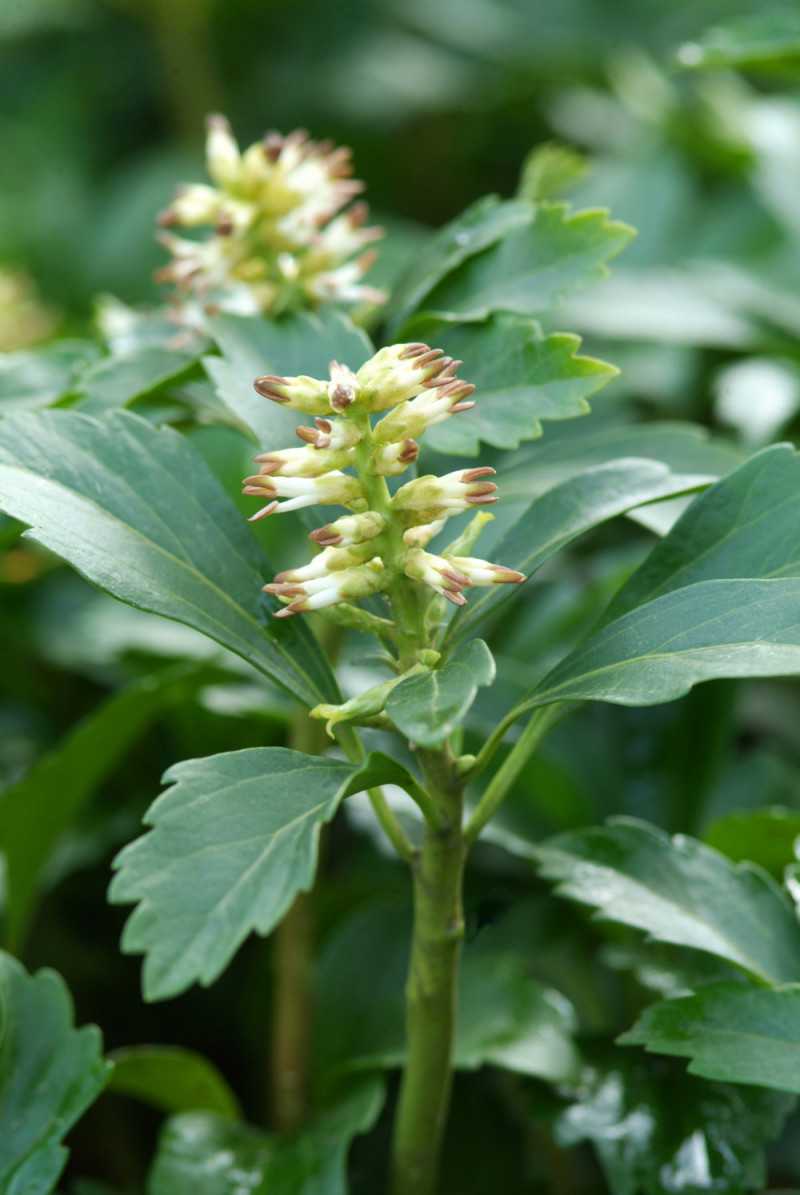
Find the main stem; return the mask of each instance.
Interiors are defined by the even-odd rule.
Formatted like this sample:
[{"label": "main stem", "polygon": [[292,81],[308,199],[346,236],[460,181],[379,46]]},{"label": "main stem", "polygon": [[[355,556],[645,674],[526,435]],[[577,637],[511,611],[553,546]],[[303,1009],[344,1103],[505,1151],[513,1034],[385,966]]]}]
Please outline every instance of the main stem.
[{"label": "main stem", "polygon": [[455,1034],[458,970],[464,931],[462,885],[466,848],[462,832],[463,792],[455,777],[448,752],[419,751],[430,795],[436,802],[444,822],[438,831],[426,825],[423,844],[413,865],[414,899],[414,925],[407,989],[406,1058],[395,1125],[392,1166],[392,1195],[434,1195],[442,1142],[448,1112],[452,1081],[452,1058]]}]

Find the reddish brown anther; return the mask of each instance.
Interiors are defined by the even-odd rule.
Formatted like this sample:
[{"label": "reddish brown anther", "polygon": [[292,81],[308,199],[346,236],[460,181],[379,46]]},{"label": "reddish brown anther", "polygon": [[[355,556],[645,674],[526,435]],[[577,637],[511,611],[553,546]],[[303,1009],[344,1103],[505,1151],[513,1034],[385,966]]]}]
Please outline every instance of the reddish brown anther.
[{"label": "reddish brown anther", "polygon": [[281,394],[273,388],[277,385],[283,386],[287,385],[287,379],[277,376],[269,375],[255,379],[253,385],[255,390],[264,397],[282,404],[286,404],[290,402],[289,398]]},{"label": "reddish brown anther", "polygon": [[330,531],[330,523],[314,531],[309,534],[309,538],[322,547],[335,546],[341,543],[343,537]]},{"label": "reddish brown anther", "polygon": [[419,455],[419,447],[416,441],[412,439],[407,439],[403,441],[403,451],[398,455],[397,460],[402,463],[409,464],[416,460]]}]

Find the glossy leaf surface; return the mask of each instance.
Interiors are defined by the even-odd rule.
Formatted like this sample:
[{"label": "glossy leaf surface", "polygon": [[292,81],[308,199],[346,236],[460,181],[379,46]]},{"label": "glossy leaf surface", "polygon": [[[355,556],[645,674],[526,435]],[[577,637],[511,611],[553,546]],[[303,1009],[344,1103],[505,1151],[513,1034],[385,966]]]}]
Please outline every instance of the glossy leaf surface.
[{"label": "glossy leaf surface", "polygon": [[94,1025],[75,1030],[71,998],[61,977],[51,970],[42,970],[30,976],[13,957],[0,951],[0,1189],[12,1195],[46,1195],[53,1190],[67,1159],[67,1149],[61,1144],[63,1137],[105,1088],[110,1068],[102,1059],[102,1039]]},{"label": "glossy leaf surface", "polygon": [[766,873],[745,864],[736,865],[694,839],[682,836],[672,838],[649,824],[618,817],[604,826],[559,835],[534,849],[544,877],[557,882],[557,893],[598,910],[595,916],[646,931],[653,939],[704,951],[736,965],[764,983],[774,985],[800,981],[800,925],[785,894]]},{"label": "glossy leaf surface", "polygon": [[473,640],[458,651],[441,667],[420,675],[408,678],[391,691],[386,703],[386,712],[399,730],[415,743],[428,747],[442,746],[454,728],[458,726],[474,702],[478,687],[489,685],[494,681],[496,671],[494,661],[487,645],[481,640]]},{"label": "glossy leaf surface", "polygon": [[302,620],[276,621],[271,615],[275,606],[260,590],[272,570],[261,547],[210,469],[187,441],[169,428],[158,430],[131,412],[115,412],[104,423],[74,412],[56,411],[11,416],[3,421],[0,439],[0,506],[32,527],[27,535],[64,558],[96,584],[130,604],[189,625],[237,653],[306,704],[315,704],[321,699],[336,700],[336,686],[320,650]]},{"label": "glossy leaf surface", "polygon": [[146,999],[173,997],[197,981],[207,986],[220,974],[250,932],[270,933],[299,891],[309,889],[314,879],[320,826],[331,819],[344,796],[396,778],[397,765],[382,755],[368,756],[357,768],[341,761],[314,757],[283,748],[253,748],[179,763],[167,771],[164,780],[172,785],[152,806],[145,820],[154,829],[122,850],[114,863],[119,872],[111,884],[110,899],[116,903],[138,903],[125,928],[122,944],[126,952],[147,954],[142,981]]},{"label": "glossy leaf surface", "polygon": [[148,1195],[242,1195],[243,1191],[255,1195],[347,1195],[346,1170],[347,1155],[352,1138],[370,1128],[379,1113],[383,1100],[382,1083],[375,1077],[363,1077],[331,1109],[318,1116],[303,1132],[282,1137],[270,1136],[250,1126],[207,1113],[188,1113],[174,1118],[164,1127],[147,1188]]},{"label": "glossy leaf surface", "polygon": [[124,1048],[113,1052],[109,1057],[114,1066],[109,1085],[110,1090],[140,1100],[168,1113],[201,1110],[213,1112],[221,1116],[235,1119],[241,1115],[241,1110],[237,1099],[230,1087],[214,1065],[203,1055],[180,1047],[151,1045]]}]

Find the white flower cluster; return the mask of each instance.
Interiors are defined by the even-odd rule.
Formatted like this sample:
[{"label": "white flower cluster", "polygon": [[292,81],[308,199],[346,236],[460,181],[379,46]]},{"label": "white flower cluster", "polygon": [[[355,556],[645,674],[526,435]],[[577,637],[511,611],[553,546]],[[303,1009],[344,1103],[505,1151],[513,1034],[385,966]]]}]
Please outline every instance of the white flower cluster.
[{"label": "white flower cluster", "polygon": [[[364,186],[351,177],[350,151],[327,142],[315,143],[301,129],[284,137],[272,132],[242,153],[225,118],[214,114],[208,118],[206,152],[208,172],[215,185],[191,184],[182,187],[159,221],[166,230],[158,238],[173,256],[171,262],[157,273],[157,280],[174,285],[176,298],[182,306],[244,314],[276,314],[293,307],[314,307],[328,301],[346,305],[383,302],[385,296],[361,280],[376,256],[374,250],[363,252],[366,245],[382,236],[382,229],[366,227],[368,208],[363,202],[350,203]],[[211,225],[213,230],[201,241],[175,235],[173,227],[190,228]]]},{"label": "white flower cluster", "polygon": [[[401,474],[419,455],[416,440],[427,428],[475,404],[467,400],[475,388],[454,376],[460,363],[419,342],[383,348],[356,373],[333,361],[329,380],[264,376],[253,383],[264,397],[315,417],[315,426],[296,429],[305,446],[256,456],[260,472],[246,479],[244,493],[267,499],[267,503],[252,519],[315,504],[340,504],[353,512],[312,533],[311,537],[323,550],[308,566],[280,573],[265,589],[287,605],[276,614],[278,618],[388,591],[398,574],[424,584],[457,605],[465,605],[464,588],[525,580],[519,572],[472,557],[430,554],[424,549],[453,514],[496,502],[496,485],[486,479],[495,470],[483,467],[421,477],[404,484],[391,497],[384,478]],[[372,425],[369,415],[389,409],[389,413]]]}]

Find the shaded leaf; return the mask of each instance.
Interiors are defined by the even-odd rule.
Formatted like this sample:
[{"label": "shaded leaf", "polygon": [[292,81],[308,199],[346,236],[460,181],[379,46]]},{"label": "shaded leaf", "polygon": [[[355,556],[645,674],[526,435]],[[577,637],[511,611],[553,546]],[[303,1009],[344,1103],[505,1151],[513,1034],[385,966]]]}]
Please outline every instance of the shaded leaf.
[{"label": "shaded leaf", "polygon": [[458,651],[440,668],[404,680],[392,690],[386,702],[386,712],[399,730],[415,743],[428,747],[442,746],[470,709],[475,699],[478,687],[492,684],[496,673],[494,661],[487,645],[481,640],[475,639]]},{"label": "shaded leaf", "polygon": [[72,1002],[62,978],[51,970],[42,970],[30,976],[13,957],[0,951],[0,1189],[12,1195],[46,1195],[53,1190],[67,1159],[67,1151],[60,1141],[101,1092],[107,1083],[110,1067],[102,1061],[102,1040],[96,1026],[74,1029]]},{"label": "shaded leaf", "polygon": [[264,448],[279,448],[294,442],[294,429],[302,417],[259,395],[253,388],[254,379],[263,375],[327,377],[330,360],[336,359],[356,371],[374,352],[365,332],[354,326],[344,314],[332,310],[319,313],[297,312],[277,320],[221,314],[209,320],[210,330],[221,352],[221,357],[206,356],[203,363],[217,390],[219,398]]},{"label": "shaded leaf", "polygon": [[464,362],[460,375],[477,388],[475,407],[430,429],[424,442],[437,451],[468,455],[478,454],[480,440],[502,448],[515,448],[522,442],[542,435],[541,420],[561,420],[585,414],[589,409],[586,399],[612,380],[619,373],[614,367],[596,359],[578,355],[580,337],[559,333],[545,336],[535,321],[508,314],[497,314],[480,324],[416,326],[415,335],[442,348],[449,355]]},{"label": "shaded leaf", "polygon": [[469,258],[500,240],[511,230],[530,223],[532,208],[528,201],[501,201],[497,195],[487,195],[471,205],[458,217],[425,241],[394,289],[386,311],[390,334],[393,338],[400,327],[422,304],[424,299],[439,282]]},{"label": "shaded leaf", "polygon": [[174,1046],[147,1045],[116,1050],[108,1057],[114,1067],[109,1085],[110,1090],[146,1102],[167,1113],[201,1110],[213,1112],[223,1117],[235,1119],[241,1116],[241,1110],[237,1099],[226,1081],[208,1058],[193,1051]]},{"label": "shaded leaf", "polygon": [[[556,552],[586,531],[639,505],[675,494],[693,490],[714,479],[710,476],[677,474],[658,461],[625,458],[602,465],[586,468],[556,485],[535,499],[493,550],[492,555],[497,561],[530,577]],[[470,595],[469,604],[457,612],[451,623],[448,638],[453,634],[460,639],[474,629],[478,622],[515,595],[506,586],[494,586]]]},{"label": "shaded leaf", "polygon": [[[405,1015],[404,994],[411,935],[410,915],[405,908],[378,904],[355,912],[328,941],[320,958],[317,977],[318,1039],[314,1057],[321,1074],[329,1078],[344,1070],[400,1067],[405,1060]],[[469,1071],[487,1064],[559,1082],[574,1079],[579,1071],[579,1058],[573,1039],[575,1024],[574,1013],[565,998],[531,978],[528,959],[486,929],[476,942],[465,945],[460,975],[454,1066]]]},{"label": "shaded leaf", "polygon": [[749,1090],[698,1081],[660,1059],[647,1065],[622,1062],[585,1071],[580,1096],[556,1121],[556,1138],[562,1146],[589,1140],[594,1146],[613,1195],[696,1195],[704,1191],[738,1195],[762,1189],[766,1181],[764,1146],[776,1138],[795,1101],[791,1097],[761,1090]]},{"label": "shaded leaf", "polygon": [[697,40],[681,45],[676,54],[677,63],[688,69],[768,67],[792,66],[795,71],[800,67],[800,16],[793,8],[787,7],[782,10],[745,16],[726,24],[709,28]]},{"label": "shaded leaf", "polygon": [[308,705],[339,698],[335,683],[320,649],[302,620],[275,620],[270,615],[277,607],[260,589],[273,570],[253,534],[202,458],[185,439],[169,428],[157,429],[131,412],[115,412],[101,422],[75,412],[55,411],[10,416],[0,424],[0,504],[7,512],[32,526],[28,536],[64,558],[96,584],[132,605],[183,622],[232,650]]},{"label": "shaded leaf", "polygon": [[718,818],[704,830],[703,839],[711,847],[736,862],[750,860],[762,867],[777,879],[781,879],[785,868],[795,860],[794,843],[800,836],[800,814],[792,810],[779,807],[769,807],[731,813]]},{"label": "shaded leaf", "polygon": [[148,1195],[240,1195],[244,1191],[260,1195],[347,1195],[346,1170],[347,1153],[353,1137],[368,1130],[377,1118],[383,1101],[382,1083],[376,1077],[364,1077],[332,1108],[322,1113],[301,1133],[280,1137],[265,1134],[251,1126],[207,1113],[187,1113],[171,1119],[163,1129],[147,1188]]},{"label": "shaded leaf", "polygon": [[561,203],[543,203],[530,206],[529,221],[512,228],[502,239],[480,253],[467,259],[459,268],[446,276],[424,300],[424,315],[446,321],[483,320],[496,310],[531,316],[550,310],[567,294],[590,285],[607,275],[606,263],[623,249],[634,234],[629,226],[608,219],[608,211],[595,209],[570,214],[568,205]]},{"label": "shaded leaf", "polygon": [[689,1072],[710,1079],[747,1084],[800,1094],[800,986],[793,985],[772,990],[756,989],[743,984],[711,984],[691,995],[650,1005],[632,1028],[618,1039],[620,1044],[645,1046],[648,1051],[690,1058]]},{"label": "shaded leaf", "polygon": [[73,389],[77,377],[98,355],[98,347],[91,341],[62,340],[38,350],[20,351],[0,354],[0,411],[5,414],[18,409],[34,409],[49,406]]},{"label": "shaded leaf", "polygon": [[544,877],[557,883],[557,894],[595,908],[597,917],[644,930],[656,940],[701,950],[730,962],[768,985],[800,981],[800,925],[785,894],[766,873],[748,863],[736,865],[696,840],[682,835],[671,838],[651,825],[628,818],[614,818],[605,825],[558,835],[533,849]]},{"label": "shaded leaf", "polygon": [[34,912],[43,870],[60,839],[111,772],[167,702],[173,701],[192,686],[192,678],[200,676],[194,668],[182,668],[163,678],[149,677],[107,699],[79,724],[19,782],[0,793],[0,841],[5,859],[8,886],[4,912],[6,940],[17,951],[23,941]]},{"label": "shaded leaf", "polygon": [[115,859],[116,874],[108,896],[113,903],[138,903],[126,925],[122,941],[124,952],[146,954],[143,975],[144,996],[151,1001],[176,995],[197,981],[206,986],[216,979],[252,930],[266,936],[282,917],[297,893],[313,885],[320,826],[331,819],[344,796],[396,778],[398,765],[376,752],[356,767],[339,760],[314,757],[283,748],[255,748],[181,762],[168,770],[163,779],[172,786],[155,801],[144,821],[153,831],[125,847]]},{"label": "shaded leaf", "polygon": [[199,363],[199,352],[190,353],[158,346],[145,346],[134,352],[122,355],[113,355],[96,362],[84,371],[75,387],[79,398],[71,405],[86,414],[99,415],[105,411],[124,406],[138,399],[155,393],[168,385],[176,383],[191,375]]}]

